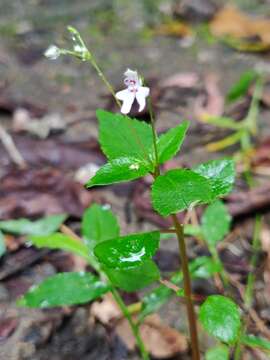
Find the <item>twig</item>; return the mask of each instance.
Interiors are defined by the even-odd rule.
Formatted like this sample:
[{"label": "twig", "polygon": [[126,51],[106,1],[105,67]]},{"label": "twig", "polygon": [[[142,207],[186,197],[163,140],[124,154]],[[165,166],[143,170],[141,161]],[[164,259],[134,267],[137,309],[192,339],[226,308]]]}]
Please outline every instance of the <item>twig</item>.
[{"label": "twig", "polygon": [[0,125],[0,138],[6,150],[13,162],[17,165],[22,169],[24,169],[27,167],[27,163],[26,162],[17,148],[10,134]]},{"label": "twig", "polygon": [[71,228],[64,224],[62,224],[60,228],[61,232],[66,235],[67,235],[72,238],[81,243],[82,241],[82,240]]}]

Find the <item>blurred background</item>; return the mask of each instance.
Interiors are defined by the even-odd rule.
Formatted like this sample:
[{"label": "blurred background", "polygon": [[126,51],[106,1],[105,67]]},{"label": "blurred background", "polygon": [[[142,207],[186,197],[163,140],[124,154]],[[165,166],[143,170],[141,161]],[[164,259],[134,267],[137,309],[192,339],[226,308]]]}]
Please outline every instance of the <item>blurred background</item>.
[{"label": "blurred background", "polygon": [[[224,115],[240,120],[247,114],[253,90],[252,85],[238,104],[227,106],[226,94],[243,72],[264,67],[266,79],[258,117],[259,134],[255,140],[257,152],[252,166],[257,169],[259,189],[250,202],[251,196],[243,179],[238,179],[236,192],[241,194],[226,201],[234,219],[242,219],[233,233],[236,250],[224,256],[228,267],[237,274],[248,271],[248,256],[240,242],[250,238],[252,232],[250,220],[257,210],[269,211],[270,137],[269,117],[270,97],[269,77],[270,43],[270,2],[266,0],[236,0],[231,2],[219,0],[139,0],[135,1],[115,0],[23,0],[0,0],[0,220],[23,218],[33,219],[56,213],[68,213],[71,227],[76,231],[84,209],[94,202],[109,204],[118,216],[124,233],[169,225],[151,211],[145,182],[140,181],[88,191],[83,186],[105,160],[97,141],[98,130],[95,112],[98,107],[117,112],[112,99],[90,65],[63,55],[53,62],[44,57],[45,50],[52,44],[67,48],[72,46],[66,27],[71,25],[77,28],[102,69],[117,91],[123,87],[123,74],[127,68],[138,70],[145,78],[150,87],[159,130],[163,131],[185,119],[192,122],[181,156],[167,166],[188,166],[224,155],[232,155],[237,149],[233,147],[210,153],[205,146],[230,134],[228,130],[204,123],[205,114],[218,117]],[[20,360],[71,360],[78,356],[82,359],[138,359],[137,355],[127,347],[109,326],[95,321],[88,305],[71,310],[51,311],[17,309],[13,301],[32,285],[57,272],[81,267],[67,255],[60,252],[51,254],[25,246],[25,238],[7,235],[5,239],[6,251],[0,263],[0,306],[2,325],[0,320],[1,359]],[[167,241],[156,258],[163,271],[173,271],[178,265],[175,241]],[[185,321],[178,315],[181,307],[176,300],[165,306],[160,315],[167,324],[184,332],[186,327]],[[266,285],[262,282],[258,286],[260,316],[269,322],[270,314],[264,291]],[[213,283],[201,279],[195,283],[196,290],[207,294],[213,292]],[[189,359],[184,344],[182,353],[172,351],[167,358]],[[264,355],[247,352],[246,359],[268,359]],[[197,245],[191,242],[190,255],[195,257],[198,250]],[[135,107],[133,115],[148,120],[149,113],[138,114]],[[133,302],[137,298],[126,298],[127,302]]]}]

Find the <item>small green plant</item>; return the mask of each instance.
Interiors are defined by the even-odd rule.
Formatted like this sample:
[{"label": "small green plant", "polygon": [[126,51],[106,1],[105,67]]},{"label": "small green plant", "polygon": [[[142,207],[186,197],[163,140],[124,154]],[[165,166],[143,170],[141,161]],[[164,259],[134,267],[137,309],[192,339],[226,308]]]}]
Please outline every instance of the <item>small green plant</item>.
[{"label": "small green plant", "polygon": [[[87,183],[87,188],[134,180],[150,174],[153,180],[150,190],[153,209],[164,217],[170,217],[172,226],[167,232],[175,234],[179,245],[179,254],[181,262],[181,270],[173,275],[169,281],[164,279],[152,258],[158,249],[162,231],[157,229],[149,232],[122,235],[116,218],[108,207],[95,204],[85,211],[82,221],[80,237],[61,224],[65,220],[64,216],[53,217],[32,222],[25,219],[16,221],[0,222],[0,227],[3,231],[26,234],[30,243],[39,248],[62,249],[83,257],[95,271],[95,275],[88,272],[70,272],[55,275],[34,286],[17,301],[20,306],[45,308],[85,303],[98,298],[110,291],[123,314],[128,319],[143,360],[149,359],[149,355],[141,338],[139,328],[145,317],[152,312],[157,310],[173,293],[182,298],[186,305],[193,360],[197,360],[201,357],[198,338],[197,319],[191,285],[191,278],[200,277],[208,278],[218,273],[225,273],[217,253],[216,245],[229,232],[230,218],[224,205],[217,199],[226,195],[232,190],[235,176],[234,161],[230,159],[216,160],[201,164],[192,169],[178,168],[163,172],[162,165],[178,153],[185,138],[189,123],[185,121],[158,137],[155,126],[155,121],[149,96],[150,90],[136,71],[128,70],[125,74],[126,89],[116,94],[76,29],[67,27],[72,36],[73,46],[71,50],[51,46],[46,53],[47,58],[55,59],[61,55],[70,55],[92,65],[121,109],[122,114],[109,112],[99,109],[97,115],[99,126],[99,142],[102,150],[108,160]],[[207,352],[206,359],[228,359],[230,350],[234,347],[241,335],[241,313],[237,304],[231,299],[222,295],[211,295],[200,305],[198,318],[205,330],[222,343]],[[132,318],[130,308],[125,305],[118,289],[129,292],[136,291],[158,281],[163,283],[143,297],[137,321]],[[186,251],[185,236],[190,232],[203,238],[212,256],[197,258],[189,262]],[[181,212],[209,202],[210,205],[203,214],[201,227],[197,228],[182,225],[177,215]],[[134,102],[138,102],[140,112],[146,105],[146,99],[151,118],[151,124],[127,117]],[[265,348],[269,345],[266,340],[248,336],[240,340],[249,346],[258,345]]]},{"label": "small green plant", "polygon": [[218,151],[236,144],[240,143],[240,152],[235,153],[235,160],[243,164],[243,172],[249,186],[252,186],[253,180],[250,171],[251,156],[254,149],[253,146],[253,139],[257,134],[257,119],[259,111],[259,104],[263,90],[264,78],[264,74],[263,70],[250,70],[243,73],[238,80],[229,91],[226,98],[228,105],[238,100],[246,94],[252,83],[254,83],[254,89],[249,109],[245,118],[240,121],[236,121],[231,117],[203,115],[202,121],[220,128],[232,130],[232,134],[216,142],[211,143],[206,146],[209,151]]}]

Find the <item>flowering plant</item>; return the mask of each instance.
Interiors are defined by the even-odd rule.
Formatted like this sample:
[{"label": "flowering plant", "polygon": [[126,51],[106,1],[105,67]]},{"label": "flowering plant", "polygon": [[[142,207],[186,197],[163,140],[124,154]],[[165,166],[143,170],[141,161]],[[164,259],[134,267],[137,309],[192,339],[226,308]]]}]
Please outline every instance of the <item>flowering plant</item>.
[{"label": "flowering plant", "polygon": [[[73,49],[61,49],[53,45],[45,53],[48,58],[55,59],[62,55],[70,55],[92,64],[119,106],[122,114],[109,112],[99,109],[97,115],[99,126],[99,142],[102,150],[108,160],[87,183],[87,188],[134,180],[150,174],[153,180],[150,191],[153,209],[162,216],[170,218],[172,226],[168,229],[155,229],[149,232],[121,235],[118,222],[111,210],[106,207],[95,204],[85,211],[81,226],[81,237],[62,224],[64,217],[54,219],[54,226],[44,234],[44,227],[33,227],[36,231],[27,230],[31,243],[36,246],[69,251],[84,258],[95,271],[95,275],[88,272],[73,272],[58,274],[31,288],[18,302],[19,306],[38,307],[42,308],[87,303],[110,291],[130,325],[143,359],[149,359],[149,355],[140,335],[140,326],[146,316],[155,311],[173,295],[180,296],[186,305],[191,345],[192,360],[199,360],[201,355],[197,327],[197,320],[190,278],[220,276],[223,291],[227,284],[226,272],[218,258],[217,245],[229,231],[230,217],[225,206],[219,198],[229,193],[232,189],[235,176],[234,162],[230,159],[213,160],[199,165],[191,169],[179,168],[163,171],[161,166],[172,158],[179,152],[189,126],[188,122],[184,121],[161,135],[157,134],[150,96],[150,89],[144,85],[142,79],[137,72],[129,69],[125,72],[125,81],[126,89],[115,93],[112,86],[106,78],[76,29],[69,27],[73,42]],[[243,337],[241,331],[241,314],[238,305],[231,299],[223,295],[210,295],[199,307],[199,320],[205,330],[220,342],[217,346],[207,352],[206,359],[212,359],[217,356],[221,359],[229,359],[229,354],[236,344],[250,343],[250,339]],[[164,280],[153,258],[162,239],[168,235],[177,237],[181,269],[168,279]],[[118,291],[134,292],[156,282],[161,283],[142,298],[138,316],[134,319]],[[189,263],[187,254],[185,236],[192,235],[201,239],[207,246],[211,255],[197,258]],[[202,217],[202,224],[196,228],[181,223],[178,214],[183,211],[190,211],[200,204],[209,204]],[[136,99],[140,112],[148,105],[151,120],[151,124],[127,117]],[[61,231],[55,232],[60,227]]]}]

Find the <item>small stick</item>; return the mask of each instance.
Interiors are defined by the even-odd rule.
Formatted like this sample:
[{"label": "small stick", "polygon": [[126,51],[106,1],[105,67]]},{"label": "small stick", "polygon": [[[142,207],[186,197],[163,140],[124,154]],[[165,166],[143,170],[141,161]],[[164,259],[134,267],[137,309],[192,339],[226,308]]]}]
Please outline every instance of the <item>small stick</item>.
[{"label": "small stick", "polygon": [[0,125],[0,138],[4,146],[10,157],[15,164],[19,166],[19,168],[24,169],[27,167],[27,163],[26,162],[17,148],[10,134]]},{"label": "small stick", "polygon": [[62,224],[60,228],[61,232],[66,235],[67,235],[72,238],[79,242],[82,242],[82,240],[71,228],[64,224]]}]

